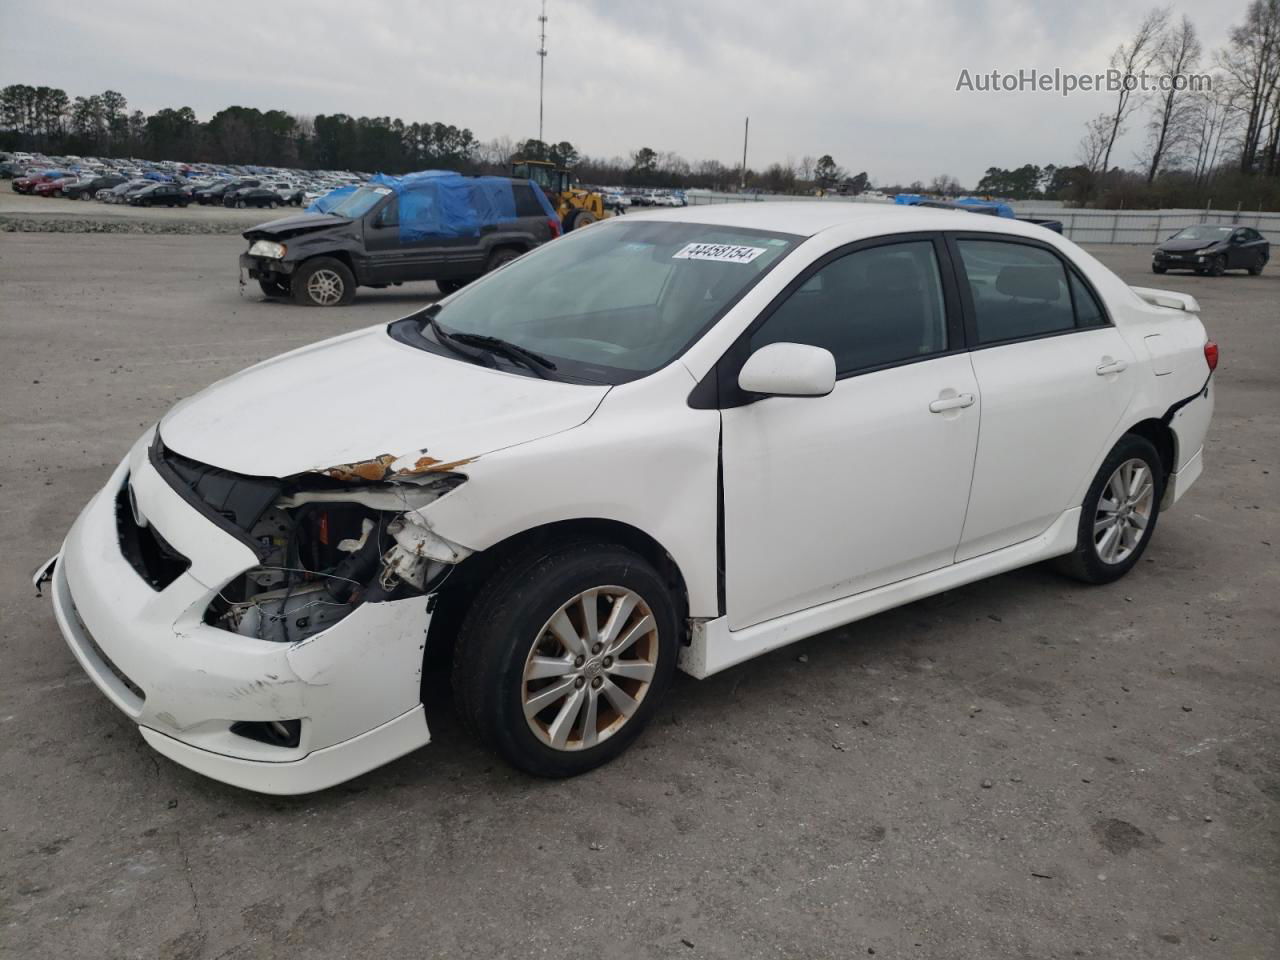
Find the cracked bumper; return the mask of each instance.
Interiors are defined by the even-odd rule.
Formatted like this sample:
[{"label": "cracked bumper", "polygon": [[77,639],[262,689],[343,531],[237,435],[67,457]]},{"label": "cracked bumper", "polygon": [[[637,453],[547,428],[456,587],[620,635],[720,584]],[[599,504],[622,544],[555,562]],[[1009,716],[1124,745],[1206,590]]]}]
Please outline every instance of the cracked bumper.
[{"label": "cracked bumper", "polygon": [[[140,727],[146,742],[175,761],[212,778],[263,793],[294,794],[322,789],[371,770],[430,741],[420,694],[423,649],[430,618],[425,597],[363,605],[325,631],[296,644],[274,643],[234,634],[202,622],[203,612],[221,587],[257,562],[250,549],[192,509],[152,468],[146,456],[148,432],[76,520],[51,571],[52,600],[59,627],[74,655],[98,688]],[[121,553],[114,510],[117,492],[130,477],[138,509],[168,542],[192,560],[190,569],[162,590],[154,590],[132,568]],[[231,732],[233,723],[299,720],[301,732],[297,747],[269,745]]]}]

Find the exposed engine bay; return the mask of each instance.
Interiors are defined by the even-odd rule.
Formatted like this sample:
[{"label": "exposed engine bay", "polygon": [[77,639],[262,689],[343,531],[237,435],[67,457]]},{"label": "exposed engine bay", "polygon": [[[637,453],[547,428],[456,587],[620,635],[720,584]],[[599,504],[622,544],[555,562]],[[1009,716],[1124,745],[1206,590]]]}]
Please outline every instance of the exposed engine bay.
[{"label": "exposed engine bay", "polygon": [[353,486],[322,477],[295,478],[282,484],[279,498],[261,512],[247,532],[262,561],[224,587],[206,612],[206,623],[246,636],[281,643],[300,643],[341,620],[361,605],[432,593],[469,551],[435,535],[417,511],[464,480],[460,475],[441,473],[394,482]]}]

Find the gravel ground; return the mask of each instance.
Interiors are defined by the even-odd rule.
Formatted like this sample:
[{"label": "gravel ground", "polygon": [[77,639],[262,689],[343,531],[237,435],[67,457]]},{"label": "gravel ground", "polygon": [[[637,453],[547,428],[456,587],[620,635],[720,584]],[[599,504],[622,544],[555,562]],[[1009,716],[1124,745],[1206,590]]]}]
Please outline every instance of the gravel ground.
[{"label": "gravel ground", "polygon": [[[4,958],[528,957],[907,958],[1260,958],[1280,956],[1280,651],[1280,526],[1277,508],[1280,269],[1258,278],[1163,276],[1156,285],[1195,293],[1222,351],[1217,412],[1201,481],[1163,521],[1143,564],[1117,585],[1088,589],[1035,567],[947,593],[779,651],[700,683],[682,677],[651,731],[620,761],[571,782],[535,781],[506,769],[460,732],[443,685],[427,706],[435,744],[344,786],[295,800],[260,797],[206,780],[154,754],[81,672],[25,576],[46,557],[133,439],[175,400],[267,354],[403,314],[435,292],[430,284],[363,293],[349,309],[306,310],[237,292],[237,238],[6,234],[0,237],[0,347],[9,358],[0,389],[0,541],[10,545],[0,589],[0,950]],[[1131,282],[1151,284],[1146,248],[1104,247],[1094,251]],[[245,430],[285,429],[302,411],[271,411]]]}]

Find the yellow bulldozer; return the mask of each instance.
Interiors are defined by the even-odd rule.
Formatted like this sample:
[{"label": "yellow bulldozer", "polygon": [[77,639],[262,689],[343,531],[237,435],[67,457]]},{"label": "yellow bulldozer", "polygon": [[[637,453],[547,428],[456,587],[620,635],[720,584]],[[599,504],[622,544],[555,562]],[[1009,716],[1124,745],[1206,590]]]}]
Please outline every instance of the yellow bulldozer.
[{"label": "yellow bulldozer", "polygon": [[567,232],[600,220],[606,216],[603,196],[598,193],[572,185],[570,171],[545,161],[517,159],[512,163],[512,174],[514,178],[531,180],[546,192],[561,221],[562,231]]}]

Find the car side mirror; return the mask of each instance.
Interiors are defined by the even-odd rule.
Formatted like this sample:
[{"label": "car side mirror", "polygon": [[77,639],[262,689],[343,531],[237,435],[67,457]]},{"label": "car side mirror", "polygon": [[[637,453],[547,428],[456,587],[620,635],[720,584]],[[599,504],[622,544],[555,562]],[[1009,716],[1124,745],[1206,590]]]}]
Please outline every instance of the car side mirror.
[{"label": "car side mirror", "polygon": [[836,379],[836,366],[833,354],[827,349],[805,344],[778,342],[761,347],[748,358],[739,373],[738,384],[743,391],[767,396],[812,397],[828,395],[833,391]]}]

